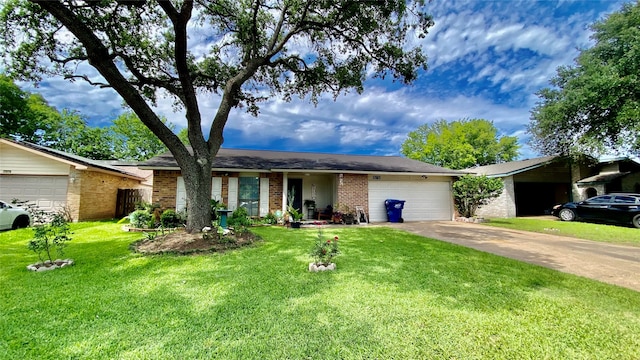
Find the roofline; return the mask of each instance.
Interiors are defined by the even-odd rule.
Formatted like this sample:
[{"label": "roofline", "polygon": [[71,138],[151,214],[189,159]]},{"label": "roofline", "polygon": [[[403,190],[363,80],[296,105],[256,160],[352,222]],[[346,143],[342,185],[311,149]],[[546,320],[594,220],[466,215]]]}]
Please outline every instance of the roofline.
[{"label": "roofline", "polygon": [[0,142],[6,143],[8,145],[17,147],[25,151],[41,156],[76,167],[76,169],[82,170],[86,170],[88,167],[85,165],[55,156],[45,152],[25,146],[17,142],[12,141],[7,139],[0,138]]},{"label": "roofline", "polygon": [[[47,152],[29,147],[24,145],[19,142],[13,141],[9,139],[0,138],[0,142],[6,143],[6,144],[37,155],[72,166],[79,170],[90,170],[103,173],[111,174],[115,174],[140,181],[145,181],[147,178],[137,176],[122,170],[109,169],[89,164],[87,165],[74,161],[63,158]],[[40,145],[33,144],[36,146],[46,148]]]},{"label": "roofline", "polygon": [[556,159],[553,159],[548,161],[523,168],[509,172],[505,173],[486,175],[486,176],[490,178],[499,177],[511,176],[514,175],[534,169],[547,165],[553,162]]},{"label": "roofline", "polygon": [[[461,172],[452,173],[440,172],[436,173],[424,172],[399,172],[379,171],[343,170],[332,170],[302,169],[271,169],[267,170],[261,169],[249,169],[227,168],[213,168],[211,172],[242,172],[275,173],[304,173],[325,174],[329,173],[334,174],[346,173],[353,174],[380,175],[393,175],[416,176],[460,176],[472,173],[459,171]],[[169,167],[147,166],[141,166],[138,168],[145,170],[172,171],[181,171],[180,167]]]}]

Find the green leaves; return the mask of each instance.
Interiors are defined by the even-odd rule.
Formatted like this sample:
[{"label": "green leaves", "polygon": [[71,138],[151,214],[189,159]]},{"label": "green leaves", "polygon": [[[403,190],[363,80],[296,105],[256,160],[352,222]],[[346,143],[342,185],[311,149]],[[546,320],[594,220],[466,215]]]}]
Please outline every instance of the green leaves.
[{"label": "green leaves", "polygon": [[64,255],[64,249],[67,245],[66,243],[71,240],[70,233],[70,228],[68,223],[63,215],[58,213],[52,215],[52,220],[48,223],[35,225],[33,228],[34,236],[27,244],[28,249],[36,253],[41,261],[43,262],[47,260],[52,261],[57,257],[60,258]]},{"label": "green leaves", "polygon": [[516,137],[504,136],[497,138],[497,130],[491,121],[481,119],[464,119],[450,122],[440,120],[432,124],[424,124],[408,134],[408,137],[402,145],[401,152],[409,158],[453,169],[461,169],[475,166],[479,166],[514,160],[518,155],[519,146]]},{"label": "green leaves", "polygon": [[[115,119],[109,130],[112,138],[113,150],[115,158],[122,160],[144,161],[167,151],[166,147],[153,133],[149,128],[144,125],[136,115],[130,112],[126,112]],[[172,130],[176,127],[163,118],[163,122]]]},{"label": "green leaves", "polygon": [[471,217],[475,216],[476,211],[480,205],[486,204],[490,199],[498,197],[502,193],[504,186],[500,178],[489,178],[485,176],[465,175],[453,183],[453,193],[455,204],[460,214],[464,217]]},{"label": "green leaves", "polygon": [[623,5],[620,11],[612,14],[607,18],[592,25],[594,33],[592,37],[596,42],[593,47],[583,50],[572,67],[562,67],[557,70],[557,75],[549,82],[555,87],[543,89],[537,93],[540,100],[531,111],[531,120],[528,130],[532,137],[531,143],[535,149],[546,155],[573,155],[581,153],[589,153],[593,155],[609,152],[638,152],[640,148],[640,83],[638,79],[640,75],[640,3]]}]

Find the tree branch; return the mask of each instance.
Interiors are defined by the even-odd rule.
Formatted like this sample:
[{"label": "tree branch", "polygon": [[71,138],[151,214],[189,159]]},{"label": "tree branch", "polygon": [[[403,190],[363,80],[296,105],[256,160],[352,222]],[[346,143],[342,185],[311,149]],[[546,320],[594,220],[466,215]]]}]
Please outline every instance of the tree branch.
[{"label": "tree branch", "polygon": [[73,82],[73,79],[79,78],[85,81],[91,85],[93,86],[97,86],[101,88],[112,88],[111,84],[99,82],[94,82],[89,79],[87,75],[66,75],[65,74],[64,79],[72,80]]},{"label": "tree branch", "polygon": [[172,149],[182,156],[188,157],[189,153],[177,136],[164,124],[148,105],[142,96],[134,87],[120,72],[107,48],[95,34],[91,28],[86,24],[60,1],[42,0],[31,0],[53,16],[71,32],[82,44],[85,48],[89,63],[100,73],[136,113],[144,124],[149,127],[168,148]]}]

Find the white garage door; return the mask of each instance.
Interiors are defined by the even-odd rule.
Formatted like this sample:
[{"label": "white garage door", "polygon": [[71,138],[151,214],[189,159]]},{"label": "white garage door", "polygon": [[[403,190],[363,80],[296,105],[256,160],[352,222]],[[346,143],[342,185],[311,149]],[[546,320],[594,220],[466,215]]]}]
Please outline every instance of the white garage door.
[{"label": "white garage door", "polygon": [[2,175],[0,178],[0,199],[10,203],[14,199],[18,199],[22,201],[30,201],[35,202],[40,209],[47,211],[57,211],[66,204],[68,176],[32,176]]},{"label": "white garage door", "polygon": [[370,221],[375,222],[387,222],[387,214],[384,202],[388,199],[406,200],[402,212],[402,218],[406,221],[437,220],[452,220],[452,196],[449,182],[383,181],[369,180],[369,210]]}]

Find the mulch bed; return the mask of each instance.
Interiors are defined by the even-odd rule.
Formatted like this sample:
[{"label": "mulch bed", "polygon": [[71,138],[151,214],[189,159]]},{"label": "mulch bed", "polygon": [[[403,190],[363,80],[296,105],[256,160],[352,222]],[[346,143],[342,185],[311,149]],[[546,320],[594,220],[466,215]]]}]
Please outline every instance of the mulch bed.
[{"label": "mulch bed", "polygon": [[198,233],[190,234],[183,230],[178,230],[164,235],[159,235],[153,239],[142,239],[132,244],[133,250],[143,254],[170,254],[189,255],[201,253],[219,252],[251,245],[262,238],[250,232],[244,232],[237,234],[231,234],[219,239],[216,234],[212,234],[210,239],[205,239],[202,233]]}]

